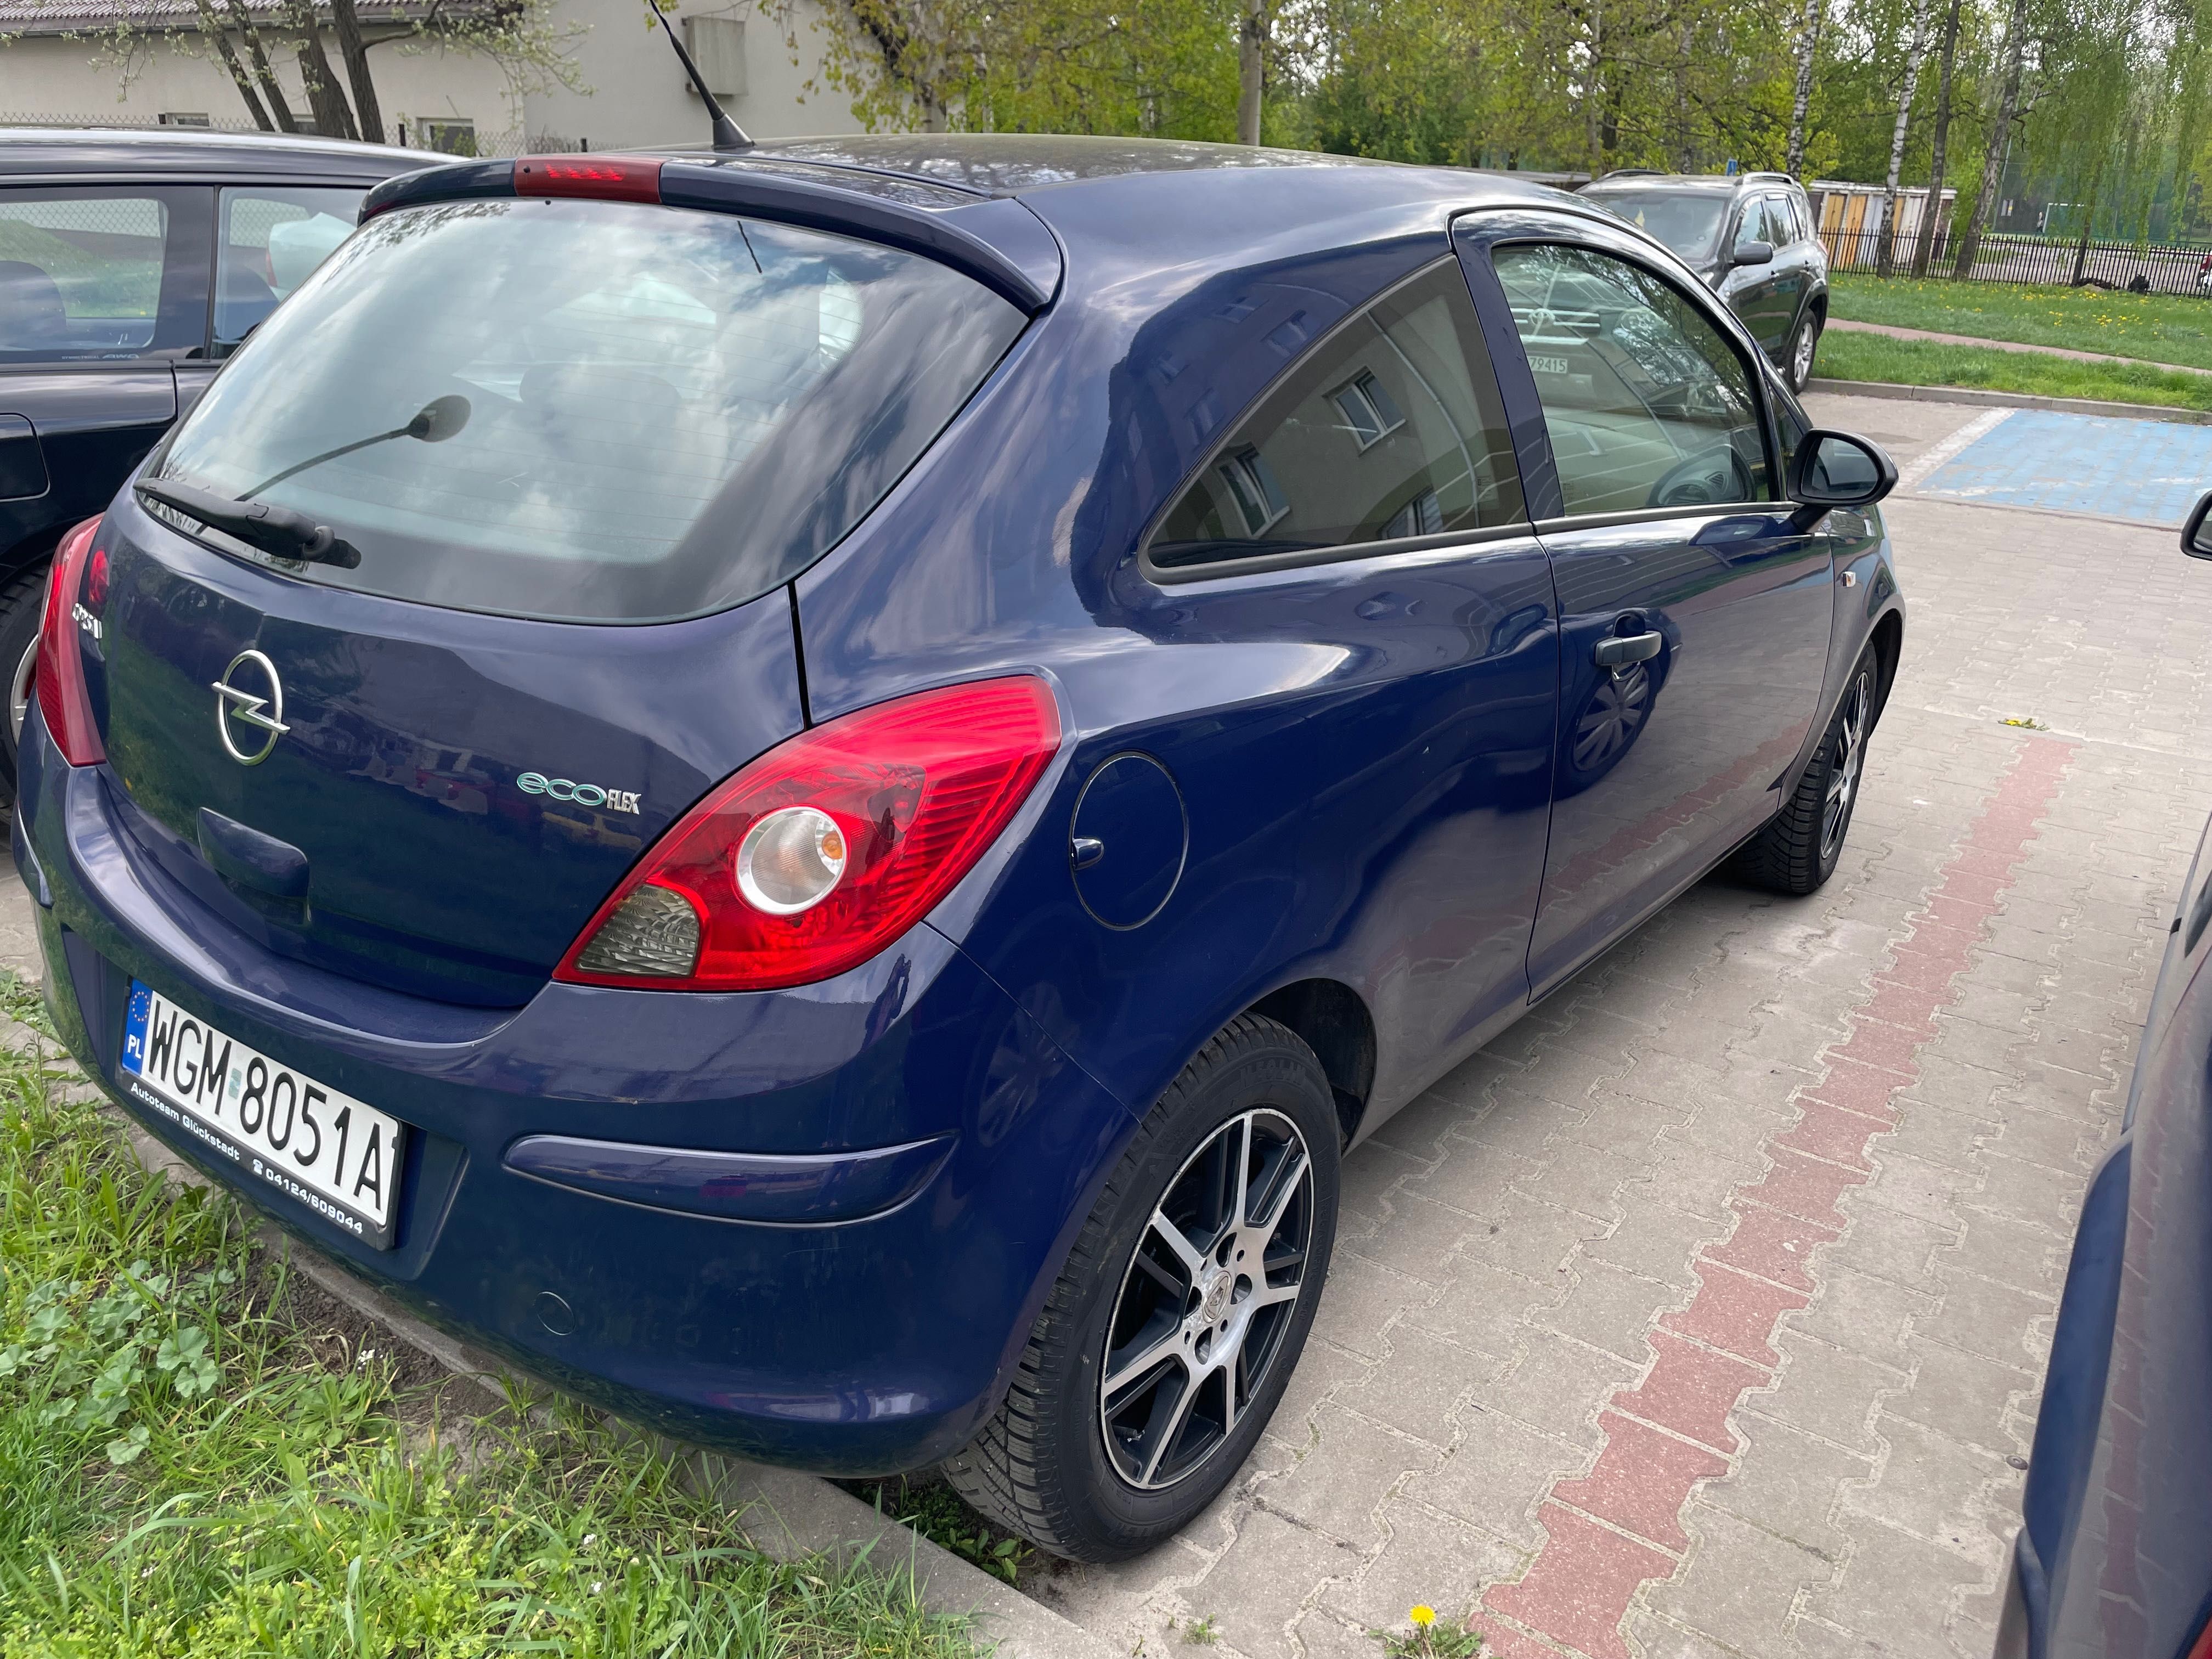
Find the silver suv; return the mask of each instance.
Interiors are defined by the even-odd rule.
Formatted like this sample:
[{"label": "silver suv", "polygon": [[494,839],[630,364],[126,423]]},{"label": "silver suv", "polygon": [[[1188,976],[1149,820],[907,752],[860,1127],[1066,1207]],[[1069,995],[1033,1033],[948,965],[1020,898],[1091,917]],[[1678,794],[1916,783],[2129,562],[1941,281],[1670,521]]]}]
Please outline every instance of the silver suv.
[{"label": "silver suv", "polygon": [[1580,194],[1646,231],[1676,252],[1741,319],[1796,391],[1802,391],[1810,376],[1828,305],[1828,267],[1804,191],[1786,173],[1758,172],[1726,177],[1671,174],[1641,168],[1612,171],[1583,188]]}]

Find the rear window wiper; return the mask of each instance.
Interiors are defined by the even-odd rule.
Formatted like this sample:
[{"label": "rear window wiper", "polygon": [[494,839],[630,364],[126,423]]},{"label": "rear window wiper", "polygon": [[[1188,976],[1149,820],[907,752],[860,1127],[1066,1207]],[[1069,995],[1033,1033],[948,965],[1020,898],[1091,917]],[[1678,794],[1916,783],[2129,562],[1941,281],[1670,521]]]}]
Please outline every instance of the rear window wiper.
[{"label": "rear window wiper", "polygon": [[431,443],[444,442],[467,425],[471,411],[468,399],[455,393],[432,399],[404,425],[340,446],[301,461],[262,481],[237,499],[156,478],[143,480],[135,487],[138,493],[278,557],[353,568],[362,562],[359,550],[304,514],[252,499],[269,488],[313,466],[402,436]]},{"label": "rear window wiper", "polygon": [[207,490],[161,479],[143,479],[135,485],[137,493],[273,556],[289,560],[325,563],[347,569],[359,566],[360,550],[334,534],[331,528],[292,509],[267,502],[233,500]]}]

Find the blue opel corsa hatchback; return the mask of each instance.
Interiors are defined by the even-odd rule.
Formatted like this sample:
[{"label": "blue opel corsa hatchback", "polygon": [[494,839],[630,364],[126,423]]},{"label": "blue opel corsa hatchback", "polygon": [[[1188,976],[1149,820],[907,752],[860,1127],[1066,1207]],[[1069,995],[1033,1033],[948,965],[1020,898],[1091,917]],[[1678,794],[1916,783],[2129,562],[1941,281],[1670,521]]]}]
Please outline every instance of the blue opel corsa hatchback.
[{"label": "blue opel corsa hatchback", "polygon": [[1234,1474],[1284,1394],[1327,1278],[1346,1149],[1721,860],[1784,892],[1808,892],[1833,869],[1903,630],[1878,501],[1896,474],[1873,445],[1810,428],[1744,330],[1656,242],[1571,198],[1498,178],[1244,149],[1103,140],[936,137],[459,164],[379,185],[355,234],[227,365],[201,403],[55,562],[13,849],[37,902],[54,1014],[75,1053],[152,1132],[428,1316],[631,1418],[766,1461],[848,1475],[942,1465],[970,1502],[1056,1553],[1128,1556],[1188,1521]]}]

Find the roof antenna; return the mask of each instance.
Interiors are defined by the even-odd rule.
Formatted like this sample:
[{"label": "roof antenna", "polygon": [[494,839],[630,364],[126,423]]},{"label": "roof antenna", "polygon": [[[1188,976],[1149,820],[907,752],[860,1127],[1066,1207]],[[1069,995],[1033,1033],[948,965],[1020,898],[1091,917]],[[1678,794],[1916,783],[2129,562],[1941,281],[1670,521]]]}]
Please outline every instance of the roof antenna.
[{"label": "roof antenna", "polygon": [[712,147],[715,152],[743,153],[756,149],[754,141],[729,117],[707,87],[702,76],[658,3],[650,3],[647,9],[669,40],[690,81],[701,97],[711,119]]}]

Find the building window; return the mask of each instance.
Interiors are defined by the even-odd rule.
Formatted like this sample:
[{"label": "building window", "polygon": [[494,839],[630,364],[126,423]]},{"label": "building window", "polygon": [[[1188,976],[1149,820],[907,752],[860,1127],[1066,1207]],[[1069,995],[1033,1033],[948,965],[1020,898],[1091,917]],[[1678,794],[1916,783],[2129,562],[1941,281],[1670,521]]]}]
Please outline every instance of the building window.
[{"label": "building window", "polygon": [[1405,419],[1389,393],[1371,372],[1363,370],[1352,381],[1331,395],[1362,453],[1403,424]]},{"label": "building window", "polygon": [[1248,447],[1232,453],[1219,464],[1218,470],[1237,506],[1249,537],[1256,538],[1286,514],[1289,509],[1287,501],[1270,468],[1255,447]]},{"label": "building window", "polygon": [[1440,534],[1445,527],[1437,493],[1431,488],[1420,491],[1387,522],[1382,532],[1384,539]]},{"label": "building window", "polygon": [[710,93],[719,99],[744,96],[748,89],[744,47],[744,22],[737,17],[695,15],[683,18],[686,46]]},{"label": "building window", "polygon": [[162,112],[157,115],[157,124],[165,126],[206,129],[211,126],[210,116],[207,112]]},{"label": "building window", "polygon": [[478,155],[475,126],[471,119],[457,118],[426,119],[417,122],[419,147],[437,152],[459,156],[473,157]]}]

